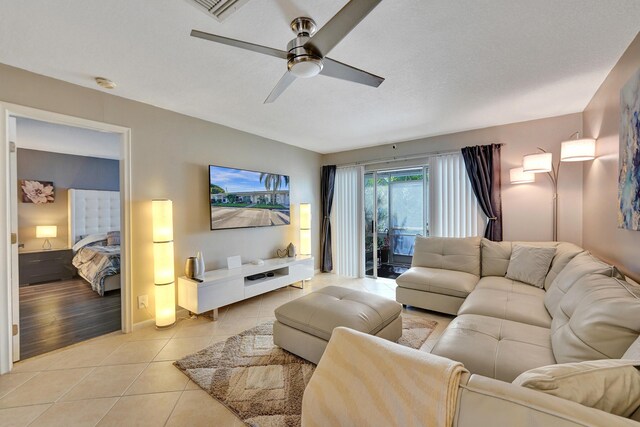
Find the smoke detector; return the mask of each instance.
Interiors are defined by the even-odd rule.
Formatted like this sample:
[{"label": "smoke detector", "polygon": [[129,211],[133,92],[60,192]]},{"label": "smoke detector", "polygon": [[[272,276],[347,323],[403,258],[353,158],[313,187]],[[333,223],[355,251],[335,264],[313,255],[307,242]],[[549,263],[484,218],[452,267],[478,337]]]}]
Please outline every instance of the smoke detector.
[{"label": "smoke detector", "polygon": [[215,17],[219,22],[223,21],[235,12],[250,0],[186,0],[209,15]]},{"label": "smoke detector", "polygon": [[103,88],[108,89],[114,89],[117,85],[112,81],[106,78],[100,77],[96,77],[95,80],[98,85]]}]

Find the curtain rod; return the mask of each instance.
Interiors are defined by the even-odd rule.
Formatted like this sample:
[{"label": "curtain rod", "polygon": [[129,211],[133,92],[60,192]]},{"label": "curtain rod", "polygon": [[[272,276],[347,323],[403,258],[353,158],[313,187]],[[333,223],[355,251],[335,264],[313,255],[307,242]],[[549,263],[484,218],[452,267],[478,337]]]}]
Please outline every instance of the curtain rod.
[{"label": "curtain rod", "polygon": [[378,159],[367,161],[363,161],[340,164],[335,167],[340,168],[355,166],[364,166],[374,164],[389,163],[408,160],[425,158],[432,157],[442,156],[461,152],[459,150],[454,150],[450,151],[435,152],[420,154],[394,157],[382,159]]},{"label": "curtain rod", "polygon": [[[457,150],[441,151],[431,152],[427,153],[395,157],[365,161],[354,162],[341,164],[336,165],[337,168],[342,168],[356,166],[364,166],[374,164],[390,163],[400,161],[442,156],[461,152],[461,149],[455,149]],[[489,143],[488,145],[506,145],[503,143]]]}]

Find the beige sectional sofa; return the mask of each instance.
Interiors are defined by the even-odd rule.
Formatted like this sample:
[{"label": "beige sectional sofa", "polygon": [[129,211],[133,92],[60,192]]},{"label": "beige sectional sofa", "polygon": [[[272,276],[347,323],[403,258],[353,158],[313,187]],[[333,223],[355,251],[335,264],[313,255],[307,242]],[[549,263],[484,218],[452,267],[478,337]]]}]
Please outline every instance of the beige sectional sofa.
[{"label": "beige sectional sofa", "polygon": [[[457,315],[441,335],[432,350],[432,354],[462,363],[472,376],[461,381],[456,425],[625,425],[629,420],[510,383],[521,374],[532,369],[555,364],[605,359],[640,358],[640,287],[630,283],[615,269],[574,244],[558,242],[494,242],[478,238],[451,239],[418,237],[412,267],[397,279],[397,301],[403,304]],[[550,264],[543,272],[541,287],[507,278],[513,250],[524,246],[556,248]],[[640,409],[629,417],[640,421]]]},{"label": "beige sectional sofa", "polygon": [[[447,390],[447,397],[435,395],[432,389],[437,387],[426,374],[441,363],[438,356],[392,343],[374,336],[366,335],[340,327],[332,336],[326,351],[304,393],[302,412],[302,427],[330,426],[375,427],[401,426],[446,427],[451,425],[457,427],[569,427],[586,426],[609,427],[638,426],[636,421],[523,387],[483,376],[464,373],[452,390]],[[433,415],[440,410],[453,412],[452,422],[443,422]],[[640,356],[640,345],[637,345],[633,358]]]}]

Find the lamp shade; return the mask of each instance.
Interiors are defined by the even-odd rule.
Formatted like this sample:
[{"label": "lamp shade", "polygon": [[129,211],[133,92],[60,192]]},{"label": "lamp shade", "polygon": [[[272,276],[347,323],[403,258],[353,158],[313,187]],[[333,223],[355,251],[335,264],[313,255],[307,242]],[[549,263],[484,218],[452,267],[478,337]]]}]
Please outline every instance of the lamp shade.
[{"label": "lamp shade", "polygon": [[300,203],[300,255],[311,255],[311,203]]},{"label": "lamp shade", "polygon": [[36,226],[36,237],[39,238],[53,238],[57,237],[57,226]]},{"label": "lamp shade", "polygon": [[561,144],[561,161],[566,162],[572,162],[594,160],[596,153],[596,143],[595,139],[588,138],[566,141]]},{"label": "lamp shade", "polygon": [[156,325],[158,328],[162,328],[172,326],[176,322],[175,301],[175,282],[164,286],[155,286],[155,307]]},{"label": "lamp shade", "polygon": [[552,162],[552,153],[536,153],[534,154],[528,154],[523,157],[523,172],[534,173],[544,173],[553,171]]},{"label": "lamp shade", "polygon": [[516,184],[531,183],[535,181],[535,174],[531,172],[524,172],[523,167],[515,168],[510,169],[510,184]]},{"label": "lamp shade", "polygon": [[174,255],[173,242],[163,242],[161,243],[154,243],[153,247],[154,259],[154,283],[157,285],[165,285],[175,281],[174,269]]},{"label": "lamp shade", "polygon": [[311,204],[309,203],[301,203],[300,206],[300,228],[303,229],[311,229]]},{"label": "lamp shade", "polygon": [[153,235],[153,242],[165,242],[173,240],[173,230],[172,207],[172,200],[161,199],[152,201]]}]

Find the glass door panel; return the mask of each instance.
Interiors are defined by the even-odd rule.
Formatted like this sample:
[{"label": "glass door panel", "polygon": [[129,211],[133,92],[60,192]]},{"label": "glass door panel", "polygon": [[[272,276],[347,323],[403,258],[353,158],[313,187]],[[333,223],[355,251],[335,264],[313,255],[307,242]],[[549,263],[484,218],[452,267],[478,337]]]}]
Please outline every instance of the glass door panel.
[{"label": "glass door panel", "polygon": [[375,172],[364,174],[364,201],[365,241],[365,274],[369,277],[376,277],[377,271],[377,257],[373,255],[377,253],[377,249],[375,231],[376,229],[374,212],[376,212],[376,193]]},{"label": "glass door panel", "polygon": [[416,235],[425,235],[424,224],[424,189],[425,181],[423,168],[390,172],[389,199],[389,263],[393,265],[409,265],[413,255]]}]

